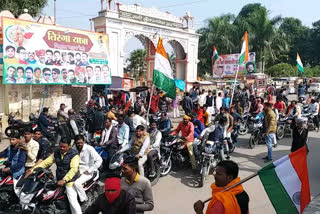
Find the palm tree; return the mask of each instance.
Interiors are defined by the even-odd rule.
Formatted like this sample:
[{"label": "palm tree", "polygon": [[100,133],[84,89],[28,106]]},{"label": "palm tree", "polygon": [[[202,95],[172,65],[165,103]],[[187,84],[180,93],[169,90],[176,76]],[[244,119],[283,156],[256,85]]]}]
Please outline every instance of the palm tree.
[{"label": "palm tree", "polygon": [[125,61],[129,62],[128,69],[129,71],[130,69],[130,76],[137,79],[138,77],[142,77],[145,75],[143,75],[146,71],[146,50],[144,49],[137,49],[133,51],[132,51],[129,58]]}]

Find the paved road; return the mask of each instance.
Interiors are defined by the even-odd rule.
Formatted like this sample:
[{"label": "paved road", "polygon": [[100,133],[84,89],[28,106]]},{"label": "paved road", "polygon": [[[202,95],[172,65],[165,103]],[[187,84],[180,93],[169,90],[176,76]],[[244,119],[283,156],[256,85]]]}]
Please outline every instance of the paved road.
[{"label": "paved road", "polygon": [[[198,184],[200,177],[192,175],[191,171],[187,169],[180,169],[179,171],[173,172],[167,176],[160,178],[159,183],[155,186],[153,188],[155,203],[155,208],[152,214],[170,214],[174,213],[193,214],[193,203],[200,199],[207,199],[211,194],[210,184],[215,181],[214,180],[213,176],[209,176],[203,188],[198,188]],[[262,167],[266,165],[261,158],[266,155],[266,146],[261,145],[252,150],[248,149],[247,145],[249,134],[240,138],[239,144],[232,155],[232,160],[238,163],[240,168],[240,177],[244,178],[254,173]],[[274,214],[275,212],[260,182],[259,178],[256,177],[243,185],[250,198],[250,214]],[[309,147],[310,151],[308,158],[309,173],[312,197],[320,192],[320,184],[319,186],[320,173],[318,165],[320,160],[319,153],[320,145],[319,140],[320,134],[312,131],[309,136]],[[290,150],[291,144],[290,138],[286,138],[278,142],[279,146],[274,150],[273,155],[274,160],[288,154]]]}]

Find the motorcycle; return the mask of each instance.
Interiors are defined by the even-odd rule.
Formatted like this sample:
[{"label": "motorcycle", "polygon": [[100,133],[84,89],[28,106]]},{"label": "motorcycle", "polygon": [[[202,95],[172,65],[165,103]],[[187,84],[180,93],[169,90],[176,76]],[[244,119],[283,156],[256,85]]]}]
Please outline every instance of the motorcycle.
[{"label": "motorcycle", "polygon": [[13,134],[13,133],[17,132],[21,135],[23,135],[25,128],[30,127],[34,129],[37,127],[38,119],[31,113],[29,116],[29,122],[25,122],[20,119],[16,120],[14,115],[12,114],[9,115],[8,120],[8,125],[9,125],[5,130],[5,135],[10,138]]},{"label": "motorcycle", "polygon": [[240,122],[238,131],[239,135],[244,135],[251,131],[253,128],[254,123],[255,121],[255,117],[250,114],[244,114],[243,118],[242,116],[242,121]]},{"label": "motorcycle", "polygon": [[[13,184],[13,179],[12,174],[8,173],[3,173],[1,170],[0,172],[0,210],[2,210],[2,211],[10,209],[12,205],[16,204],[17,202],[17,197],[15,194]],[[6,162],[4,158],[0,158],[1,166],[4,166]]]},{"label": "motorcycle", "polygon": [[249,147],[250,149],[254,149],[255,146],[259,144],[265,144],[265,139],[263,131],[263,124],[261,120],[259,120],[254,123],[253,131],[252,129],[250,140],[249,138]]},{"label": "motorcycle", "polygon": [[[112,176],[120,177],[121,175],[121,169],[125,158],[132,155],[129,150],[126,151],[120,152],[115,154],[111,159],[109,163],[109,170],[111,171],[108,173],[114,175]],[[151,173],[151,169],[148,165],[146,160],[146,162],[144,165],[144,175],[150,182],[153,187],[159,180],[160,176],[160,161],[158,152],[156,152],[152,157],[153,163],[154,161],[155,175],[153,176],[151,176],[152,172]]]},{"label": "motorcycle", "polygon": [[277,140],[279,140],[283,139],[286,135],[290,135],[290,137],[292,133],[290,125],[291,125],[292,119],[282,115],[280,115],[277,124],[277,129],[276,134]]},{"label": "motorcycle", "polygon": [[305,113],[301,115],[301,119],[302,117],[306,122],[307,120],[308,129],[310,130],[314,130],[316,129],[316,125],[315,127],[313,120],[315,116],[316,115],[314,115],[310,113]]},{"label": "motorcycle", "polygon": [[[64,188],[58,187],[57,188],[56,181],[54,181],[52,172],[50,170],[41,168],[37,168],[34,174],[29,176],[25,181],[21,188],[19,198],[20,204],[22,205],[22,209],[21,213],[46,213],[67,214],[71,213],[69,203]],[[101,192],[101,189],[98,185],[97,181],[99,176],[97,172],[95,172],[92,178],[84,184],[84,188],[88,197],[88,201],[82,205],[82,211],[86,210],[88,206],[92,204]]]},{"label": "motorcycle", "polygon": [[218,141],[217,142],[209,141],[205,141],[202,153],[202,158],[200,163],[201,167],[200,172],[201,176],[201,180],[200,181],[199,186],[202,187],[206,178],[209,174],[210,170],[215,168],[218,162],[227,159],[225,158],[224,149],[224,144]]}]

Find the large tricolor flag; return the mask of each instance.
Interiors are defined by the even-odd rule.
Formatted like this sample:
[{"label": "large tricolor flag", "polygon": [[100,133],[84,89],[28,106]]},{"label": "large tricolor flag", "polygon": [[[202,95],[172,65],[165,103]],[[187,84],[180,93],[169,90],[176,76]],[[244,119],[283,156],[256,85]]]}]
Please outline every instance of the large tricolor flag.
[{"label": "large tricolor flag", "polygon": [[215,46],[213,46],[213,50],[212,61],[212,65],[215,65],[216,60],[220,57],[219,56]]},{"label": "large tricolor flag", "polygon": [[155,57],[155,61],[153,75],[153,84],[165,92],[167,96],[173,99],[177,98],[176,97],[176,87],[175,82],[170,64],[165,50],[163,44],[162,39],[160,36],[159,39],[156,51]]},{"label": "large tricolor flag", "polygon": [[299,55],[299,53],[297,53],[297,61],[296,59],[297,63],[297,67],[298,71],[301,71],[299,72],[304,73],[304,69],[303,66],[301,59]]},{"label": "large tricolor flag", "polygon": [[259,171],[258,174],[266,192],[277,214],[294,214],[301,213],[310,201],[310,192],[308,172],[306,154],[306,146],[268,165]]},{"label": "large tricolor flag", "polygon": [[244,34],[242,47],[239,60],[239,65],[241,65],[247,62],[248,62],[249,54],[248,39],[247,31],[245,31],[245,34]]}]

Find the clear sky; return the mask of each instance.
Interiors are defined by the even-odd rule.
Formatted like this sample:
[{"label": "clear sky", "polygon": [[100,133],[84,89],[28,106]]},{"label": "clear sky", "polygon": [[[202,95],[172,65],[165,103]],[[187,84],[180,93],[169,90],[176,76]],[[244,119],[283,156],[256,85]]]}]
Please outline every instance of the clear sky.
[{"label": "clear sky", "polygon": [[[302,23],[309,26],[314,22],[320,19],[320,0],[250,0],[160,0],[122,0],[121,2],[125,4],[133,4],[138,3],[147,8],[155,7],[165,12],[169,11],[173,14],[180,17],[184,16],[186,11],[190,11],[195,18],[195,27],[199,28],[203,26],[204,20],[213,17],[228,13],[238,14],[243,6],[249,3],[260,3],[265,6],[270,12],[270,17],[280,15],[283,17],[296,17],[303,21]],[[57,24],[68,27],[72,27],[76,28],[89,30],[90,26],[89,19],[98,15],[98,11],[100,10],[100,0],[56,0],[57,4]],[[54,0],[48,0],[48,5],[43,9],[42,14],[53,16],[53,4]],[[127,47],[126,53],[127,52],[143,46],[136,41]]]}]

